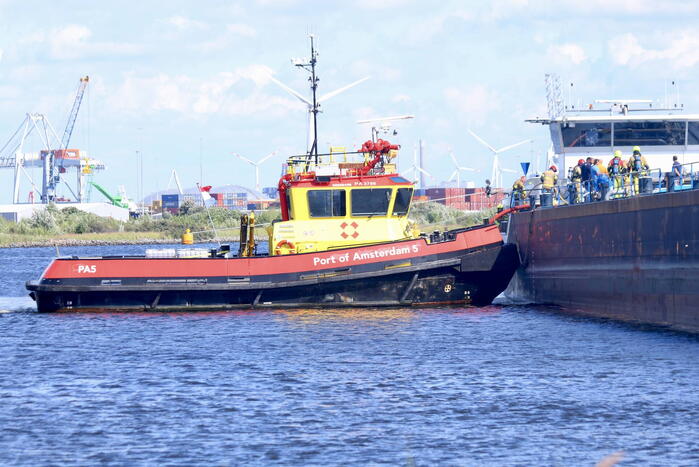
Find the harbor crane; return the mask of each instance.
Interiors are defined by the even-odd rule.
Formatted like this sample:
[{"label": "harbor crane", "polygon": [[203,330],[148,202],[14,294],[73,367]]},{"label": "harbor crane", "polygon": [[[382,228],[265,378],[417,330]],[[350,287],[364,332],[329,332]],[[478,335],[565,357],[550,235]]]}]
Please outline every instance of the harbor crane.
[{"label": "harbor crane", "polygon": [[[89,84],[89,75],[80,79],[77,91],[58,150],[49,150],[45,156],[44,177],[43,189],[41,198],[43,203],[54,201],[56,187],[60,181],[60,174],[65,172],[65,163],[66,159],[76,157],[67,151],[74,127],[87,85]],[[60,161],[56,169],[56,158]],[[82,187],[80,186],[77,191],[82,192]],[[81,196],[76,196],[80,202]]]},{"label": "harbor crane", "polygon": [[[89,80],[87,76],[80,80],[77,92],[62,139],[58,134],[46,115],[39,113],[27,113],[23,121],[4,145],[0,146],[0,168],[14,169],[14,178],[12,199],[15,204],[19,203],[20,183],[23,177],[28,180],[32,188],[30,200],[41,199],[42,204],[54,201],[65,201],[56,197],[56,187],[62,180],[77,202],[84,202],[85,176],[105,168],[103,162],[90,158],[81,150],[68,148],[82,99]],[[60,178],[68,169],[76,169],[77,177],[75,190],[65,181]],[[29,167],[42,168],[42,181],[40,185],[34,182],[31,173],[25,169]],[[31,152],[30,146],[38,144],[40,148],[37,152]]]}]

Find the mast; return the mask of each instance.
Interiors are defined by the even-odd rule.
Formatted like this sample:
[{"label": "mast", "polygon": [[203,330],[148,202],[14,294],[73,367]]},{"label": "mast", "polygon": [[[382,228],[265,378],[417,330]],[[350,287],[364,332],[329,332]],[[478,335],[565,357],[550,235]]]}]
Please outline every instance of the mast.
[{"label": "mast", "polygon": [[[314,36],[310,34],[311,51],[311,55],[310,59],[306,64],[305,60],[292,60],[296,67],[303,68],[311,73],[309,80],[311,84],[312,98],[311,103],[294,92],[290,92],[308,104],[309,112],[312,113],[313,137],[313,141],[306,156],[309,164],[312,156],[317,164],[318,162],[318,147],[317,124],[317,116],[319,112],[320,105],[317,96],[318,78],[315,69],[317,61],[317,53],[314,46]],[[283,87],[289,90],[284,85]]]},{"label": "mast", "polygon": [[314,139],[311,148],[311,155],[313,155],[316,165],[318,162],[318,140],[317,117],[319,110],[319,105],[317,101],[316,94],[318,79],[315,71],[315,67],[317,60],[317,55],[314,46],[314,36],[310,34],[311,52],[311,57],[310,61],[311,69],[311,76],[312,102],[313,107],[312,108],[313,117]]}]

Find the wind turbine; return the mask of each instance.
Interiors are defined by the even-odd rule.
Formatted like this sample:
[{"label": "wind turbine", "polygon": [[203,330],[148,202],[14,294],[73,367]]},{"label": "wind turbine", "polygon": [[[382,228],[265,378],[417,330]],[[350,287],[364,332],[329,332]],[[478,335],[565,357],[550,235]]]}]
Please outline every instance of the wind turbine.
[{"label": "wind turbine", "polygon": [[500,165],[499,158],[499,154],[513,148],[532,141],[528,139],[523,141],[497,149],[496,149],[481,138],[470,129],[467,131],[478,141],[493,153],[493,162],[491,176],[493,187],[502,188],[502,178],[501,173],[504,172],[516,172],[509,169],[503,169]]},{"label": "wind turbine", "polygon": [[271,157],[275,155],[278,151],[273,151],[273,152],[265,156],[256,162],[252,161],[252,160],[238,154],[234,153],[235,156],[244,161],[250,164],[255,167],[255,188],[258,193],[260,192],[259,166]]},{"label": "wind turbine", "polygon": [[[307,139],[306,146],[308,151],[312,150],[311,146],[315,139],[314,128],[312,124],[314,107],[313,102],[298,92],[292,89],[277,79],[270,75],[270,80],[295,97],[307,106],[308,115],[307,126]],[[317,105],[328,100],[333,97],[369,79],[371,77],[365,77],[361,79],[323,95],[317,99]],[[301,66],[294,61],[293,61],[296,66]]]},{"label": "wind turbine", "polygon": [[[412,180],[415,184],[419,180],[420,176],[419,174],[423,174],[429,177],[434,181],[437,179],[427,171],[421,167],[418,161],[418,156],[417,143],[414,148],[413,157],[413,162],[410,168],[403,173],[405,174],[412,173]],[[420,188],[423,189],[426,188],[421,184]]]},{"label": "wind turbine", "polygon": [[463,171],[471,171],[475,173],[476,169],[468,167],[459,166],[458,162],[453,153],[450,149],[449,155],[451,159],[454,164],[455,168],[454,172],[451,175],[448,181],[451,182],[455,177],[457,181],[457,188],[460,188],[460,173]]}]

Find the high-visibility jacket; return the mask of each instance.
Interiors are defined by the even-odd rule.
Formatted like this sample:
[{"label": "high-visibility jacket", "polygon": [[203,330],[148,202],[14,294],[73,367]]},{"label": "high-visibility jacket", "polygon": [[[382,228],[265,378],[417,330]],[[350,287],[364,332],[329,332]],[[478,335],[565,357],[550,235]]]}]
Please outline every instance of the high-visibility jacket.
[{"label": "high-visibility jacket", "polygon": [[639,171],[648,169],[647,163],[644,157],[640,154],[635,154],[631,156],[628,162],[629,171]]},{"label": "high-visibility jacket", "polygon": [[512,190],[513,194],[517,196],[521,199],[527,198],[526,197],[526,192],[524,184],[519,180],[516,180],[513,185]]},{"label": "high-visibility jacket", "polygon": [[572,169],[571,176],[571,180],[574,181],[580,181],[582,178],[582,170],[581,166],[577,165]]},{"label": "high-visibility jacket", "polygon": [[545,189],[552,189],[556,183],[558,178],[556,173],[551,169],[544,171],[540,178],[542,182],[542,187]]},{"label": "high-visibility jacket", "polygon": [[620,173],[621,171],[621,162],[622,162],[620,157],[614,157],[610,162],[608,167],[609,173],[616,175]]}]

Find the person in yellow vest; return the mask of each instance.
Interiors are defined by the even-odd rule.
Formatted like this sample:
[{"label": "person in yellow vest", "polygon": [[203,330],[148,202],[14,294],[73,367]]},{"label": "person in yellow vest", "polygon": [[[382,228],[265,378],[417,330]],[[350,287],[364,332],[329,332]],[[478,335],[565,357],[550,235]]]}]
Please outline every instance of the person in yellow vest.
[{"label": "person in yellow vest", "polygon": [[641,153],[639,145],[632,148],[632,155],[627,164],[627,169],[633,182],[632,184],[634,188],[634,193],[638,194],[639,190],[639,177],[647,175],[646,171],[647,171],[649,167],[644,157]]},{"label": "person in yellow vest", "polygon": [[558,180],[557,171],[557,167],[553,164],[548,170],[544,171],[540,178],[542,183],[541,184],[542,188],[541,192],[544,194],[548,193],[552,194],[552,200],[554,205],[557,205],[556,189],[556,185]]},{"label": "person in yellow vest", "polygon": [[557,167],[553,164],[548,170],[544,171],[540,178],[542,185],[543,192],[548,193],[552,193],[555,186],[558,180],[557,171]]},{"label": "person in yellow vest", "polygon": [[614,188],[613,195],[614,198],[620,197],[622,193],[622,188],[623,184],[622,173],[623,162],[622,157],[622,152],[619,150],[615,150],[613,157],[610,161],[607,168],[610,177]]},{"label": "person in yellow vest", "polygon": [[523,203],[526,198],[525,182],[526,180],[525,176],[521,176],[520,178],[516,180],[513,184],[512,191],[512,195],[514,206],[518,206]]}]

